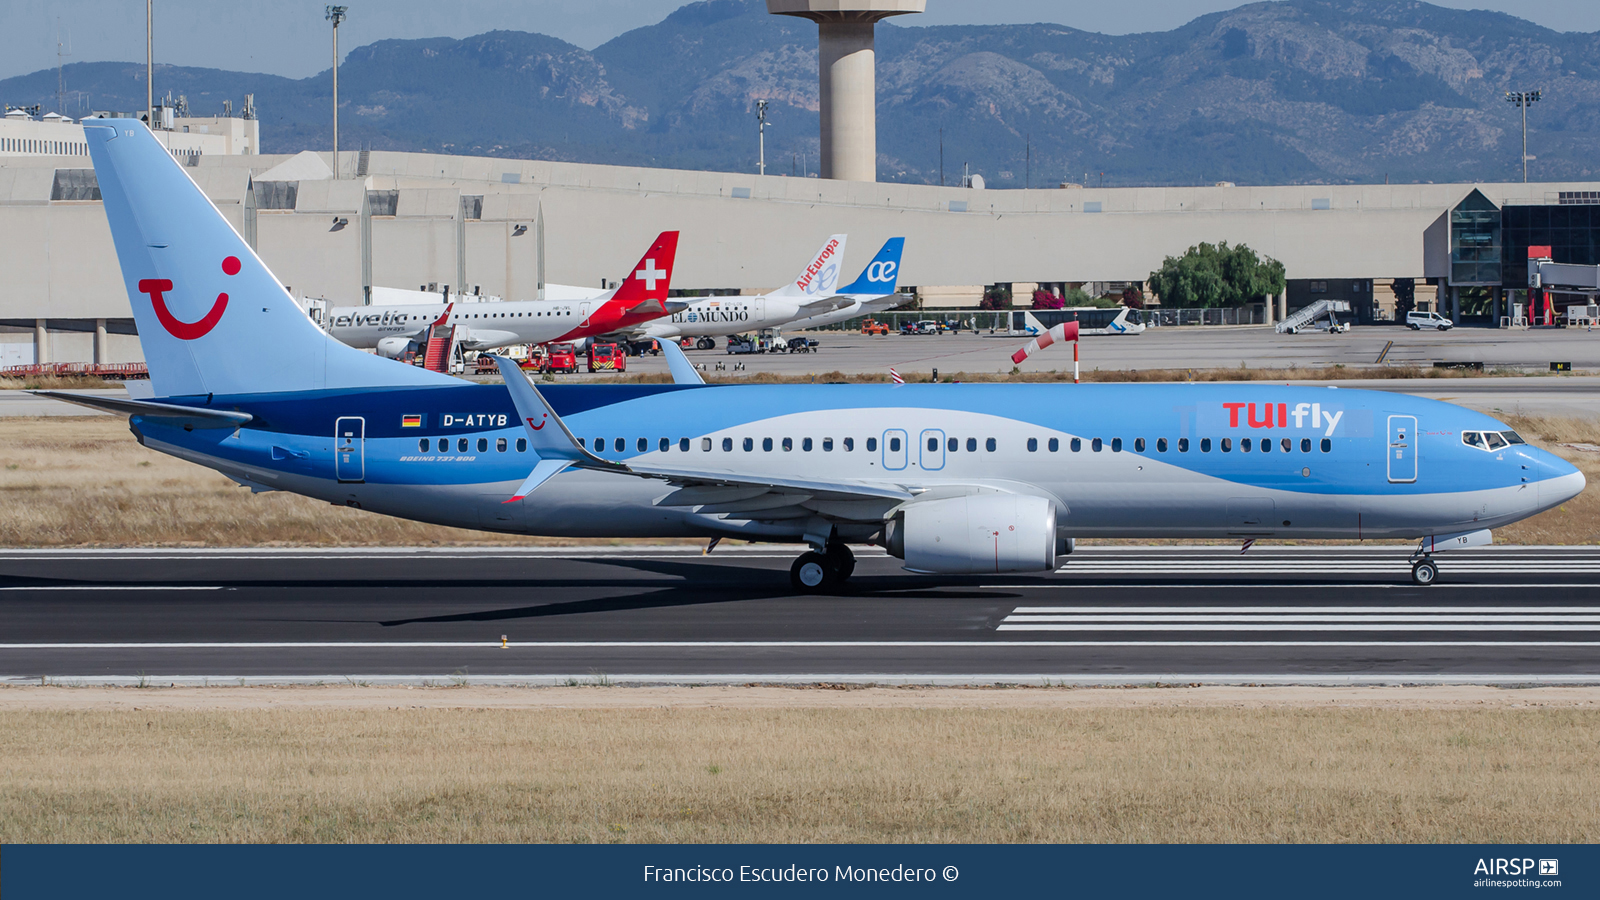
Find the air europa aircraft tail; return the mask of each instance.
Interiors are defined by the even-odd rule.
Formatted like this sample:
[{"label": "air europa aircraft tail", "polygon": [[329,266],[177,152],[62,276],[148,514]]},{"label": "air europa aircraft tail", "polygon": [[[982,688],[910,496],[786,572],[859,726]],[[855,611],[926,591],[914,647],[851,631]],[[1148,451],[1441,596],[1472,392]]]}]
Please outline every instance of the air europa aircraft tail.
[{"label": "air europa aircraft tail", "polygon": [[840,267],[848,235],[837,234],[831,236],[795,280],[768,295],[780,297],[810,297],[825,298],[833,295],[839,277]]},{"label": "air europa aircraft tail", "polygon": [[851,284],[839,289],[838,293],[842,295],[884,295],[893,294],[896,290],[899,266],[904,244],[904,237],[893,237],[887,241],[857,279]]},{"label": "air europa aircraft tail", "polygon": [[143,123],[132,120],[85,121],[84,130],[155,394],[161,396],[255,393],[380,386],[460,383],[449,377],[371,355],[343,345],[319,329],[295,303],[275,277]]}]

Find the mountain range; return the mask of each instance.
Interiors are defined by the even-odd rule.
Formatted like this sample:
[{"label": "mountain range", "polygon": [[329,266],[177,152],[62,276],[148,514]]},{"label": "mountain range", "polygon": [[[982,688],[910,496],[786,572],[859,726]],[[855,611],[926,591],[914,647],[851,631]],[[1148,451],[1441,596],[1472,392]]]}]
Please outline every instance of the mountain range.
[{"label": "mountain range", "polygon": [[[1584,180],[1600,175],[1600,35],[1553,31],[1502,13],[1446,9],[1413,0],[1273,0],[1204,16],[1168,32],[1110,36],[1052,24],[918,27],[913,15],[886,20],[877,30],[879,180],[956,184],[967,165],[993,187],[1054,186],[1065,181],[1112,185],[1520,180],[1521,113],[1504,99],[1506,90],[1543,90],[1543,99],[1529,110],[1529,148],[1535,180]],[[353,49],[340,68],[341,146],[714,170],[756,170],[756,100],[768,100],[767,171],[776,175],[818,171],[817,30],[809,21],[767,14],[763,0],[706,0],[679,8],[658,24],[629,31],[591,51],[538,33],[498,31],[461,39],[386,40]],[[306,79],[174,66],[156,67],[156,93],[186,96],[192,114],[213,114],[253,92],[262,124],[262,152],[285,153],[329,146],[331,93],[328,72]],[[77,63],[64,67],[68,113],[144,107],[143,63]],[[0,103],[56,107],[57,72],[52,69],[0,81]]]}]

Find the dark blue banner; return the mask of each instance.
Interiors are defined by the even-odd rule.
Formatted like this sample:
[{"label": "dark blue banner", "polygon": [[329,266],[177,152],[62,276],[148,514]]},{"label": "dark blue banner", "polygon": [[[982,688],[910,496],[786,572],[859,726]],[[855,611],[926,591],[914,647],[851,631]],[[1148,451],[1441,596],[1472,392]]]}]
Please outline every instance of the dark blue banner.
[{"label": "dark blue banner", "polygon": [[1555,890],[1555,897],[1593,897],[1600,888],[1600,850],[1592,846],[971,846],[779,846],[765,845],[457,846],[8,846],[0,850],[0,889],[7,900],[102,900],[106,898],[294,898],[304,900],[362,897],[407,898],[491,897],[770,897],[907,896],[948,898],[1012,896],[1299,898],[1412,898],[1526,896]]}]

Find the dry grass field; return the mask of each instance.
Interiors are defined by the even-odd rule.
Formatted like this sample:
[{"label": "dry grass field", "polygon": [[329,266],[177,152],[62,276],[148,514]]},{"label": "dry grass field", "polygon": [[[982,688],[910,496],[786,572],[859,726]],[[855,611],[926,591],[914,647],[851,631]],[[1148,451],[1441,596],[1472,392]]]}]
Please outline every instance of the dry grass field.
[{"label": "dry grass field", "polygon": [[[23,547],[162,545],[175,546],[367,545],[372,546],[477,544],[586,545],[608,542],[507,536],[402,521],[277,492],[254,495],[219,474],[139,446],[120,417],[0,418],[0,546]],[[1600,542],[1600,491],[1593,487],[1566,505],[1496,532],[1498,542],[1521,544],[1591,544]],[[1593,485],[1600,482],[1600,454],[1565,448],[1560,442],[1600,443],[1600,421],[1572,419],[1508,418],[1527,439],[1579,465]]]},{"label": "dry grass field", "polygon": [[1408,704],[1395,697],[1370,704],[1143,702],[1150,694],[1181,695],[1185,690],[1100,692],[1130,699],[1082,703],[1071,690],[974,691],[945,703],[934,692],[890,691],[889,701],[849,702],[854,692],[791,691],[780,703],[741,703],[738,688],[686,705],[656,695],[635,703],[626,688],[589,688],[594,703],[567,694],[494,708],[473,707],[472,690],[365,689],[373,700],[352,705],[288,701],[163,704],[160,691],[125,689],[116,709],[19,701],[27,689],[0,690],[0,842],[129,841],[176,842],[1380,842],[1589,843],[1600,839],[1600,711],[1593,700],[1528,707],[1510,691],[1476,703]]}]

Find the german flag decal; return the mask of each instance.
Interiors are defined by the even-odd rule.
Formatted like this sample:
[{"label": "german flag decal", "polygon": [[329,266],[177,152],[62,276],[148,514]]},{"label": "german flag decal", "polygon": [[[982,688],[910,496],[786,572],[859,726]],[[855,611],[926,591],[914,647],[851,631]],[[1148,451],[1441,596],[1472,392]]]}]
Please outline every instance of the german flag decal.
[{"label": "german flag decal", "polygon": [[415,414],[408,414],[402,416],[402,427],[407,428],[418,427],[422,427],[423,423],[423,416]]}]

